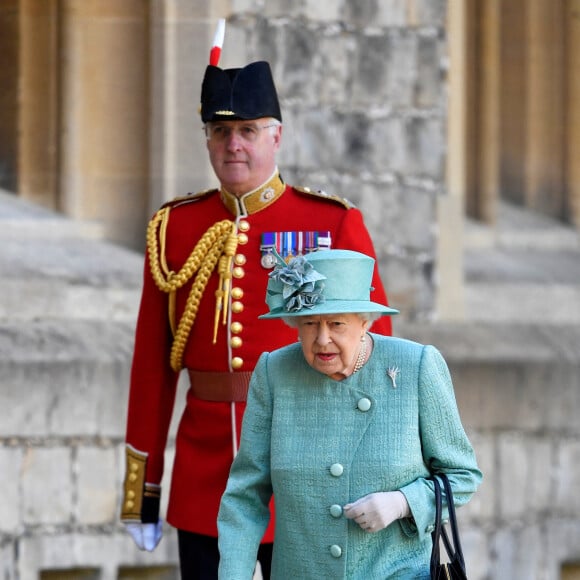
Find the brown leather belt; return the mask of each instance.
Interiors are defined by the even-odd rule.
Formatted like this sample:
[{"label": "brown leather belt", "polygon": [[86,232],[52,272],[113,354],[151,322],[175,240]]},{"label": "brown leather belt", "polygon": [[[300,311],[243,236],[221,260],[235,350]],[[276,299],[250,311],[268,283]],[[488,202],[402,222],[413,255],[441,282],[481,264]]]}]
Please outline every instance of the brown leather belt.
[{"label": "brown leather belt", "polygon": [[241,372],[204,372],[188,369],[192,394],[197,398],[201,400],[216,402],[246,402],[251,375],[251,371]]}]

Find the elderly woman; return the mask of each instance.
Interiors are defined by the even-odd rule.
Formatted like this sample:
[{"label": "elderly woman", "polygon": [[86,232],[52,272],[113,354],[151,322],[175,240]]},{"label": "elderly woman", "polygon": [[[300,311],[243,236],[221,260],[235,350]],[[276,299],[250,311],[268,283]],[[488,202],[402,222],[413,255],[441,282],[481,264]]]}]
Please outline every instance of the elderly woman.
[{"label": "elderly woman", "polygon": [[428,479],[434,472],[447,474],[458,507],[469,500],[481,481],[473,449],[461,424],[447,365],[437,349],[401,339],[368,333],[374,318],[398,312],[369,300],[374,260],[360,253],[342,250],[321,251],[283,263],[271,274],[266,297],[270,312],[263,318],[281,318],[298,329],[300,342],[262,355],[252,377],[238,456],[234,460],[218,518],[220,559],[219,578],[225,580],[252,579],[258,546],[269,519],[268,503],[274,494],[276,505],[276,526],[272,573],[273,579],[428,579],[432,531],[435,515],[433,484]]}]

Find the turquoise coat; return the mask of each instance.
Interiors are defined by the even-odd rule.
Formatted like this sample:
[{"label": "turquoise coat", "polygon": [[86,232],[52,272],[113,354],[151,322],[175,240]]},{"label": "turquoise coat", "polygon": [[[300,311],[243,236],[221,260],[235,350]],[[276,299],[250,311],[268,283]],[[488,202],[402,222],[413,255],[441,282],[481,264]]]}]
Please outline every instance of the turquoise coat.
[{"label": "turquoise coat", "polygon": [[[375,345],[369,360],[359,372],[337,382],[307,365],[299,343],[262,355],[252,377],[238,455],[234,460],[218,517],[221,580],[251,580],[259,543],[269,519],[268,504],[273,493],[277,509],[272,574],[273,580],[406,579],[429,578],[429,561],[434,515],[434,497],[432,483],[426,480],[432,472],[445,472],[449,477],[457,507],[468,502],[482,479],[472,447],[461,424],[448,367],[437,349],[401,339],[371,334]],[[412,517],[397,521],[378,533],[368,533],[342,515],[342,507],[372,492],[402,490],[410,506]]]}]

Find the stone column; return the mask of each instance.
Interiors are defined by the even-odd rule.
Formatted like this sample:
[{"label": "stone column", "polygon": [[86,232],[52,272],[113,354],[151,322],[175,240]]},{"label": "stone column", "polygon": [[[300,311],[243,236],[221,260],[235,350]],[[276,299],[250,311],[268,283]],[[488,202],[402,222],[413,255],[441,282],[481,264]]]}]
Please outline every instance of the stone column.
[{"label": "stone column", "polygon": [[463,269],[464,231],[464,208],[476,181],[473,149],[470,145],[474,120],[471,111],[475,96],[473,66],[475,59],[473,35],[474,10],[473,5],[462,0],[450,0],[448,4],[449,73],[448,142],[447,171],[447,195],[437,195],[437,220],[438,230],[436,258],[438,278],[441,282],[437,287],[435,311],[440,320],[462,320],[465,315]]},{"label": "stone column", "polygon": [[475,87],[474,109],[472,113],[476,119],[474,139],[472,151],[475,157],[476,171],[476,207],[470,213],[480,220],[490,223],[496,222],[497,202],[500,196],[500,163],[502,152],[502,141],[500,115],[501,83],[501,41],[502,9],[501,0],[481,0],[477,6],[476,21],[480,29],[473,31],[477,41],[477,57],[473,65],[476,70],[477,80]]},{"label": "stone column", "polygon": [[18,192],[23,198],[52,209],[59,209],[58,186],[58,100],[59,96],[58,53],[58,0],[21,0],[19,4],[19,66],[20,74],[18,91],[19,95],[18,118]]},{"label": "stone column", "polygon": [[75,218],[101,221],[105,228],[105,235],[114,241],[137,248],[143,244],[143,224],[145,220],[148,196],[149,150],[148,2],[143,0],[62,0],[62,48],[61,153],[62,159],[60,185],[65,213]]},{"label": "stone column", "polygon": [[559,218],[563,216],[563,147],[564,142],[563,75],[564,58],[562,26],[563,5],[561,0],[527,0],[526,51],[526,82],[527,106],[525,112],[525,162],[524,167],[525,205],[547,215]]},{"label": "stone column", "polygon": [[567,189],[567,217],[576,227],[580,229],[580,162],[580,112],[580,68],[578,64],[580,56],[580,0],[567,0],[564,19],[566,42],[566,54],[565,71],[567,91],[565,98],[565,125],[567,129],[565,139],[566,152],[565,159],[565,166]]},{"label": "stone column", "polygon": [[499,142],[501,163],[500,170],[500,182],[501,196],[515,203],[523,205],[525,188],[524,167],[526,146],[525,119],[526,102],[528,95],[526,84],[526,20],[527,0],[500,0],[501,22],[501,52],[495,65],[500,73],[501,104],[496,114],[500,124]]},{"label": "stone column", "polygon": [[0,70],[2,74],[2,88],[0,94],[0,158],[2,166],[0,170],[0,188],[12,191],[17,191],[18,145],[18,110],[19,104],[18,85],[19,73],[18,42],[19,34],[18,11],[19,5],[18,0],[10,0],[0,3]]}]

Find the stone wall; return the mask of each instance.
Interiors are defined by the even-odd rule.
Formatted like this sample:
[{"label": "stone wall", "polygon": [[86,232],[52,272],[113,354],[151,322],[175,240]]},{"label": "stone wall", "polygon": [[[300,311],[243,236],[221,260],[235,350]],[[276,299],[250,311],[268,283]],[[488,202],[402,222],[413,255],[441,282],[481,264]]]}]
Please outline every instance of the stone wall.
[{"label": "stone wall", "polygon": [[373,2],[343,1],[333,2],[245,2],[244,10],[229,19],[223,53],[223,66],[233,66],[259,59],[270,60],[279,91],[285,126],[280,161],[283,176],[289,182],[325,190],[348,198],[362,210],[374,240],[383,276],[391,298],[409,319],[429,317],[434,307],[435,226],[437,195],[445,195],[444,174],[446,139],[446,2],[421,0]]}]

